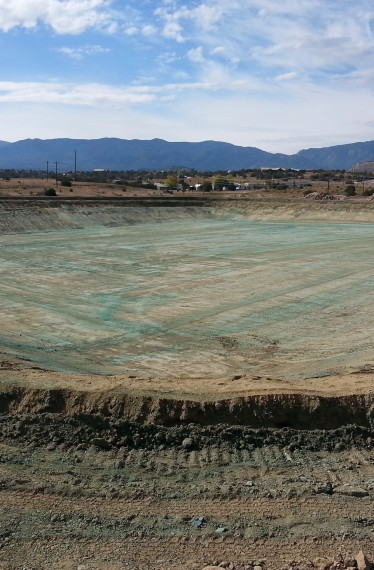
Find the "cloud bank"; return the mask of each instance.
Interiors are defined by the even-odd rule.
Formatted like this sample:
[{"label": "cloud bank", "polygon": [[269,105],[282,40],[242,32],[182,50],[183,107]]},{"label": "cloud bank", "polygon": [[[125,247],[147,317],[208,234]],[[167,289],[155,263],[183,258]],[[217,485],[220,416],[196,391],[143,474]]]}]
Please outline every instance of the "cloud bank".
[{"label": "cloud bank", "polygon": [[[353,4],[345,0],[240,0],[166,0],[156,3],[145,0],[0,0],[0,39],[4,45],[17,33],[17,39],[30,47],[32,38],[43,40],[51,63],[50,70],[36,64],[26,79],[24,72],[3,73],[0,79],[0,101],[7,104],[31,104],[42,101],[49,105],[102,107],[109,118],[109,106],[117,113],[120,106],[143,108],[148,125],[167,126],[168,132],[151,132],[150,136],[175,137],[174,125],[191,140],[211,138],[221,129],[220,140],[251,144],[261,144],[269,150],[285,150],[287,139],[291,151],[296,150],[295,145],[310,141],[318,143],[318,130],[323,145],[330,134],[331,143],[371,138],[374,67],[372,56],[374,48],[374,6],[370,0],[358,0]],[[268,147],[278,141],[282,148]],[[96,57],[102,62],[95,69]]]}]

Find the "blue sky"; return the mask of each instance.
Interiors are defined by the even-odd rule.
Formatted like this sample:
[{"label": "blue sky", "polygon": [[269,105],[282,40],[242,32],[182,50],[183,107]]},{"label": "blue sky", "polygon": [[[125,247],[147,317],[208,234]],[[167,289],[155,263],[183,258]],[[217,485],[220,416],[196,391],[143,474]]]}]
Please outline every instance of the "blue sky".
[{"label": "blue sky", "polygon": [[370,0],[281,0],[160,0],[0,0],[0,140],[13,141],[28,138],[90,138],[111,137],[147,139],[160,138],[171,141],[221,140],[245,146],[254,146],[274,152],[295,152],[301,149],[374,139],[374,3]]}]

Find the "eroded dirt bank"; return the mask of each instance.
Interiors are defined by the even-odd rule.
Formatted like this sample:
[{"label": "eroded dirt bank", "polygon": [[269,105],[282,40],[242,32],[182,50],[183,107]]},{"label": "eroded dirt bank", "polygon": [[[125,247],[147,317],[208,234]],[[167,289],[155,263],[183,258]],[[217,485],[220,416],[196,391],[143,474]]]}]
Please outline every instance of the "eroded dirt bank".
[{"label": "eroded dirt bank", "polygon": [[190,380],[116,377],[72,376],[55,373],[24,370],[0,373],[0,410],[1,414],[46,413],[73,415],[78,414],[95,415],[147,425],[173,426],[190,424],[205,425],[239,425],[257,428],[289,427],[296,429],[335,429],[352,423],[369,428],[373,427],[374,417],[373,373],[355,374],[339,378],[307,379],[302,382],[296,382],[267,379],[253,379],[241,376],[215,380],[198,379]]}]

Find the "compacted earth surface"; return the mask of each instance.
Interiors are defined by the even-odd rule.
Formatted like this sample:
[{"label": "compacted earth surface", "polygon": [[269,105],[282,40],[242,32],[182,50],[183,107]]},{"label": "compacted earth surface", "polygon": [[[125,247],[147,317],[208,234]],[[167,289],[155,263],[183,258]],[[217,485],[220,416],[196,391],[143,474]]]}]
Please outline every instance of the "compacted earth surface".
[{"label": "compacted earth surface", "polygon": [[11,569],[163,569],[201,569],[205,566],[226,563],[225,567],[250,570],[255,566],[272,569],[342,568],[352,566],[352,560],[361,549],[373,559],[373,538],[374,454],[370,429],[350,426],[330,431],[319,430],[261,429],[222,425],[201,427],[192,424],[172,427],[148,426],[86,414],[73,414],[68,417],[46,412],[38,414],[23,413],[1,416],[0,474],[1,496],[0,527],[0,568]]},{"label": "compacted earth surface", "polygon": [[372,262],[374,204],[238,201],[203,200],[174,206],[148,203],[106,204],[0,203],[1,278],[0,383],[0,569],[5,570],[168,570],[226,568],[233,570],[350,569],[368,570],[374,557],[373,538],[374,456],[374,372],[372,287],[374,277]]}]

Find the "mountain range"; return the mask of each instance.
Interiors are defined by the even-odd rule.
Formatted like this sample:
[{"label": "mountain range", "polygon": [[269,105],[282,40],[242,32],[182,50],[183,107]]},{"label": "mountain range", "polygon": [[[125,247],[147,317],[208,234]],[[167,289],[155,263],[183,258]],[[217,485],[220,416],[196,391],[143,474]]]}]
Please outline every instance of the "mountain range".
[{"label": "mountain range", "polygon": [[46,170],[47,164],[51,171],[55,171],[56,163],[59,172],[74,171],[76,165],[77,171],[91,171],[95,169],[116,170],[169,170],[185,168],[203,171],[214,171],[252,169],[261,167],[307,169],[348,169],[361,162],[374,160],[374,141],[361,142],[320,148],[309,148],[292,155],[266,152],[255,147],[243,147],[224,142],[211,141],[197,142],[168,142],[162,139],[144,140],[130,140],[115,138],[104,138],[91,140],[59,138],[46,140],[29,139],[12,142],[0,141],[0,169],[23,169]]}]

